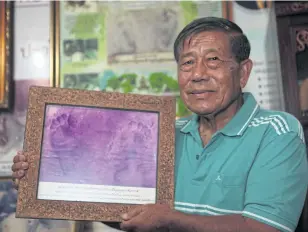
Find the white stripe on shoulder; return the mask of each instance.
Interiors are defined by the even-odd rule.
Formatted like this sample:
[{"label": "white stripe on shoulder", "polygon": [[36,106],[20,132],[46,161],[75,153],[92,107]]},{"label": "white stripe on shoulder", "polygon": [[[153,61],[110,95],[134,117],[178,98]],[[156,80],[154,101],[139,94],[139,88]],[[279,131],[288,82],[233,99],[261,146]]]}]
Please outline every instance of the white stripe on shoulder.
[{"label": "white stripe on shoulder", "polygon": [[285,119],[279,115],[271,115],[267,117],[264,117],[254,118],[249,125],[249,127],[257,127],[262,125],[269,124],[273,127],[278,135],[284,134],[290,131],[289,127]]},{"label": "white stripe on shoulder", "polygon": [[272,220],[266,218],[253,213],[247,211],[243,211],[243,214],[244,216],[247,215],[258,218],[267,222],[273,225],[275,225],[287,231],[292,232],[294,231],[288,227],[285,226]]},{"label": "white stripe on shoulder", "polygon": [[305,140],[303,128],[300,122],[298,120],[298,135],[303,142],[304,144],[305,142]]},{"label": "white stripe on shoulder", "polygon": [[280,118],[280,119],[284,124],[288,131],[290,131],[290,130],[287,123],[284,118],[280,115],[272,115],[268,117],[276,117]]},{"label": "white stripe on shoulder", "polygon": [[252,121],[248,127],[257,127],[261,125],[268,124],[270,124],[275,130],[278,135],[280,135],[283,133],[279,130],[281,129],[276,125],[276,123],[270,120],[266,121],[258,121],[260,122],[256,121],[257,122]]},{"label": "white stripe on shoulder", "polygon": [[286,133],[290,131],[288,124],[286,122],[281,116],[277,115],[271,115],[267,117],[260,117],[261,120],[268,120],[275,121],[275,123],[279,126],[283,133]]}]

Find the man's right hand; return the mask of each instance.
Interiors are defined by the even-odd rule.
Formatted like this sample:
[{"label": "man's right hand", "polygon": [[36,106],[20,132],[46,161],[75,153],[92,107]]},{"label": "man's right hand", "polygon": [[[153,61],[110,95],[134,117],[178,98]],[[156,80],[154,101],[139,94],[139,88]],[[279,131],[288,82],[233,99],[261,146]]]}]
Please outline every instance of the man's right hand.
[{"label": "man's right hand", "polygon": [[22,150],[15,155],[15,156],[13,160],[13,164],[11,170],[12,168],[13,174],[12,172],[12,177],[14,184],[15,188],[18,189],[19,184],[19,180],[23,178],[24,177],[26,172],[28,168],[28,164],[25,155],[24,157]]}]

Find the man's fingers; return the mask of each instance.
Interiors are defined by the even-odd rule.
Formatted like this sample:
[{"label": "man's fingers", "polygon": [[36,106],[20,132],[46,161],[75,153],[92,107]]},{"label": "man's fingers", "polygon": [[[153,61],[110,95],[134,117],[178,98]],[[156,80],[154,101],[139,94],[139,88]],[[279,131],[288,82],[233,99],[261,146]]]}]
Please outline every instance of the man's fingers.
[{"label": "man's fingers", "polygon": [[11,168],[13,172],[21,170],[25,170],[28,169],[28,163],[24,162],[17,162],[19,163],[15,163],[11,166],[13,167]]},{"label": "man's fingers", "polygon": [[17,163],[15,163],[11,166],[13,167],[11,168],[13,172],[15,172],[23,168],[20,167],[22,167],[22,163],[20,162]]},{"label": "man's fingers", "polygon": [[25,173],[28,168],[28,164],[26,158],[23,154],[22,151],[18,151],[16,156],[14,156],[13,160],[13,164],[11,168],[13,172],[12,175],[14,189],[18,189],[19,185],[19,180],[25,176]]},{"label": "man's fingers", "polygon": [[23,170],[18,170],[20,171],[13,172],[12,177],[16,179],[20,179],[24,177],[25,175],[25,171]]},{"label": "man's fingers", "polygon": [[19,162],[19,156],[22,154],[19,150],[15,156],[14,155],[13,161],[14,163]]},{"label": "man's fingers", "polygon": [[12,179],[14,180],[18,178],[19,178],[18,172],[13,172],[12,175]]},{"label": "man's fingers", "polygon": [[142,212],[143,212],[144,208],[144,206],[137,206],[136,208],[126,213],[121,215],[122,219],[126,221],[129,220],[138,215]]},{"label": "man's fingers", "polygon": [[18,152],[16,156],[13,158],[13,162],[15,163],[22,162],[26,162],[26,158],[23,154],[22,152]]},{"label": "man's fingers", "polygon": [[123,221],[120,225],[120,229],[124,231],[137,231],[137,226],[135,225],[138,225],[137,221],[136,223],[134,219],[133,219],[129,221]]},{"label": "man's fingers", "polygon": [[12,177],[13,183],[15,189],[18,189],[19,185],[19,183],[20,179],[24,177],[25,173],[25,171],[23,170],[18,170],[20,171],[16,171],[12,173]]},{"label": "man's fingers", "polygon": [[123,221],[120,225],[120,229],[124,231],[136,231],[135,225],[134,227],[133,225],[129,223],[124,221],[124,223]]}]

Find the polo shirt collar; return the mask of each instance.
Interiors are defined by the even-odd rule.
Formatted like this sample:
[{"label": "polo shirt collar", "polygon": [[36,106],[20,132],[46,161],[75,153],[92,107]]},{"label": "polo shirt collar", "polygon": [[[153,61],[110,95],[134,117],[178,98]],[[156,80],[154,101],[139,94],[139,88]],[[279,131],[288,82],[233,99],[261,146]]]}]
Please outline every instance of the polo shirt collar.
[{"label": "polo shirt collar", "polygon": [[[221,132],[221,133],[226,135],[229,136],[241,136],[244,132],[248,126],[251,121],[259,110],[259,106],[251,93],[243,93],[244,103],[240,109],[233,118],[229,121],[227,125],[219,131],[217,133]],[[199,116],[195,114],[193,114],[190,119],[187,123],[181,130],[181,132],[195,134],[193,133],[198,132],[199,124]]]}]

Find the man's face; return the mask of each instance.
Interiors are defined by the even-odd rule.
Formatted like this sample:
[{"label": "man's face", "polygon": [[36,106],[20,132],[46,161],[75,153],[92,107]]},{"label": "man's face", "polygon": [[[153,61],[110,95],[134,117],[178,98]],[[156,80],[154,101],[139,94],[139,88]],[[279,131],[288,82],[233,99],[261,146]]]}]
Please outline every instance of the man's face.
[{"label": "man's face", "polygon": [[202,32],[186,39],[181,50],[178,65],[178,79],[181,97],[188,108],[193,112],[200,115],[209,115],[214,114],[228,107],[231,102],[236,99],[241,92],[241,89],[246,85],[251,68],[247,62],[243,64],[237,63],[231,52],[230,43],[230,38],[225,32],[210,31],[208,32]]}]

